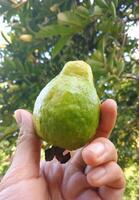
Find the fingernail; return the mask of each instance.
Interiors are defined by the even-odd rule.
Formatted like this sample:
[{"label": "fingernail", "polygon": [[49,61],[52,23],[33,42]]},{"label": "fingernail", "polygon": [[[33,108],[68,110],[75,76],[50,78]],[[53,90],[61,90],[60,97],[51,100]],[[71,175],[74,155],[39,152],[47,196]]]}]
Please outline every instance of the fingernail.
[{"label": "fingernail", "polygon": [[92,173],[91,171],[90,177],[91,176],[90,178],[93,180],[96,180],[102,178],[106,173],[106,171],[104,167],[100,167],[99,169],[95,169]]},{"label": "fingernail", "polygon": [[95,154],[97,156],[101,156],[103,153],[105,148],[103,144],[99,142],[97,143],[95,143],[90,145],[90,149],[91,153]]},{"label": "fingernail", "polygon": [[17,109],[14,113],[14,116],[16,120],[17,124],[21,125],[22,123],[22,119],[21,112],[18,110]]}]

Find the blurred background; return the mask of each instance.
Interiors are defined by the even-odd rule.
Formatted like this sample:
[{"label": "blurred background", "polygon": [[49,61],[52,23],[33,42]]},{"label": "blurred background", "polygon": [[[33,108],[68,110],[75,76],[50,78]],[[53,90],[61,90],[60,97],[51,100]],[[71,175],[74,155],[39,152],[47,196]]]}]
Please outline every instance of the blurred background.
[{"label": "blurred background", "polygon": [[119,154],[119,158],[118,162],[124,171],[127,181],[127,185],[124,198],[126,200],[135,200],[139,199],[139,5],[138,0],[94,0],[96,1],[88,0],[0,0],[0,31],[1,35],[0,40],[0,177],[2,177],[8,167],[15,148],[18,131],[13,115],[15,110],[19,108],[29,109],[32,113],[34,103],[37,96],[41,89],[54,77],[59,73],[65,63],[70,60],[82,59],[91,65],[94,76],[95,84],[101,101],[110,98],[115,99],[118,105],[118,117],[116,125],[111,137],[112,142],[115,144]]}]

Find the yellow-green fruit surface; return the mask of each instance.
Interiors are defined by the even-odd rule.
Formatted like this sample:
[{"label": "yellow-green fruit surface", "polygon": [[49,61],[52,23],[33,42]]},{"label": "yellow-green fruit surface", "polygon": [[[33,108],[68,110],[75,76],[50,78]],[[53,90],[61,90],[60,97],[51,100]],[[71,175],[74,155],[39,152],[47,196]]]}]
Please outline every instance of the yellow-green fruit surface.
[{"label": "yellow-green fruit surface", "polygon": [[56,146],[70,150],[74,150],[83,146],[95,135],[97,127],[98,127],[100,111],[100,101],[97,94],[93,81],[93,77],[92,73],[91,68],[88,64],[80,60],[75,61],[71,61],[67,62],[58,76],[57,76],[44,87],[37,98],[34,106],[33,117],[36,130],[38,135],[50,145]]}]

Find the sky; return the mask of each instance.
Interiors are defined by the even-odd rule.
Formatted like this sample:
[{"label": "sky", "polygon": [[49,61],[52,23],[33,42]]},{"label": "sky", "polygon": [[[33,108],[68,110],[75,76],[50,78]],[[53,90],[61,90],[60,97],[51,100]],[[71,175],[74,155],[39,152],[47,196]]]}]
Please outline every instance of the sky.
[{"label": "sky", "polygon": [[3,44],[7,43],[6,42],[3,38],[1,34],[1,32],[8,33],[10,30],[10,26],[9,28],[7,24],[3,22],[3,18],[4,17],[0,16],[0,46]]},{"label": "sky", "polygon": [[131,26],[128,32],[128,34],[132,39],[136,38],[139,39],[139,22],[137,25]]},{"label": "sky", "polygon": [[138,43],[137,41],[138,44],[138,47],[134,52],[132,55],[132,57],[133,57],[138,60],[139,58],[139,22],[135,25],[130,27],[130,29],[128,31],[128,37],[129,35],[132,39],[136,39],[134,38],[138,39]]}]

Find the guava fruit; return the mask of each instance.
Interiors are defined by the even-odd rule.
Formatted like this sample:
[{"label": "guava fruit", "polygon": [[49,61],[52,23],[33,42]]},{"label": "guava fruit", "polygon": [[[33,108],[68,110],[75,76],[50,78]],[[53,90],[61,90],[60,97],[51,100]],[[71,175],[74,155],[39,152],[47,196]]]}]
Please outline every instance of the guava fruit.
[{"label": "guava fruit", "polygon": [[94,135],[95,135],[97,127],[98,127],[100,111],[100,101],[95,88],[91,68],[88,64],[80,60],[75,61],[71,61],[67,62],[60,73],[51,81],[44,87],[37,98],[34,106],[33,117],[34,123],[36,130],[37,134],[50,145],[56,146],[70,150],[74,150],[81,147],[91,140]]}]

